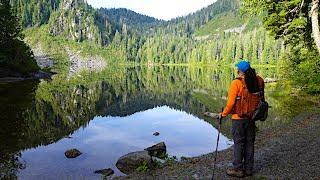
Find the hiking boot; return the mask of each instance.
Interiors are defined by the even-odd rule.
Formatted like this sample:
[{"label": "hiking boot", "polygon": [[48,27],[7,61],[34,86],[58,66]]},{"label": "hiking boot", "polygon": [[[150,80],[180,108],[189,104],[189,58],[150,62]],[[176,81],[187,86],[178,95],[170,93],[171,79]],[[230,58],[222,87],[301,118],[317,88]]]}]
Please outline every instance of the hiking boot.
[{"label": "hiking boot", "polygon": [[227,172],[227,175],[234,177],[242,178],[246,175],[245,174],[243,170],[231,169],[227,169],[226,174]]}]

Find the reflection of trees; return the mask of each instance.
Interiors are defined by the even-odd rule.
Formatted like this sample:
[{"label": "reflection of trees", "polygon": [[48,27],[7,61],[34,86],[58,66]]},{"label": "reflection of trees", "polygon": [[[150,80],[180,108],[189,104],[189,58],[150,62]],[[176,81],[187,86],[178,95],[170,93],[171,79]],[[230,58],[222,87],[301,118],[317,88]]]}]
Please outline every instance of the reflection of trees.
[{"label": "reflection of trees", "polygon": [[24,169],[26,166],[24,162],[20,160],[21,154],[22,153],[3,153],[5,154],[0,154],[0,179],[17,179],[16,175],[20,169],[21,170]]},{"label": "reflection of trees", "polygon": [[37,82],[22,82],[24,83],[19,83],[1,84],[0,89],[0,100],[1,104],[0,109],[0,120],[1,124],[0,129],[0,179],[16,179],[16,174],[18,170],[23,169],[25,165],[20,159],[21,154],[19,152],[21,147],[20,144],[27,138],[25,134],[27,128],[26,122],[20,118],[23,114],[24,110],[32,105],[32,99],[34,99],[34,90],[37,86]]},{"label": "reflection of trees", "polygon": [[[15,116],[16,112],[24,112],[22,116],[17,117],[13,127],[9,115],[4,120],[5,126],[1,126],[1,132],[6,132],[0,136],[1,144],[4,144],[6,151],[0,153],[13,156],[22,150],[48,144],[56,141],[72,133],[81,127],[86,126],[93,117],[98,115],[105,116],[126,116],[158,106],[167,105],[173,108],[183,110],[189,113],[199,116],[209,122],[213,121],[202,116],[203,112],[207,111],[218,112],[224,104],[224,100],[221,98],[226,96],[228,86],[234,77],[234,71],[228,68],[221,69],[206,67],[201,68],[189,67],[168,67],[157,66],[153,67],[119,68],[115,69],[111,68],[99,74],[84,75],[80,78],[74,78],[67,82],[63,76],[57,76],[51,81],[46,82],[44,81],[39,84],[35,94],[31,93],[35,84],[24,96],[28,97],[23,108],[7,113]],[[22,100],[13,98],[8,102],[20,102]],[[229,131],[227,127],[224,131],[227,135]],[[17,169],[19,162],[18,160],[16,166],[11,166]],[[3,156],[7,161],[9,156]],[[13,140],[8,142],[7,137]],[[12,136],[12,131],[16,134]]]}]

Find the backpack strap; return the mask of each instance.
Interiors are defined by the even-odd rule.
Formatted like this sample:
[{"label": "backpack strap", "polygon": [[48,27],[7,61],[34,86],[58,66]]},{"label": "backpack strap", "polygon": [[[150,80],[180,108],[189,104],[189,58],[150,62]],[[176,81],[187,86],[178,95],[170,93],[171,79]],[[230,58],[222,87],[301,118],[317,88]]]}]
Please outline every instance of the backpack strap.
[{"label": "backpack strap", "polygon": [[239,77],[235,79],[238,80],[241,82],[241,83],[244,89],[247,89],[245,82],[244,83],[243,78]]}]

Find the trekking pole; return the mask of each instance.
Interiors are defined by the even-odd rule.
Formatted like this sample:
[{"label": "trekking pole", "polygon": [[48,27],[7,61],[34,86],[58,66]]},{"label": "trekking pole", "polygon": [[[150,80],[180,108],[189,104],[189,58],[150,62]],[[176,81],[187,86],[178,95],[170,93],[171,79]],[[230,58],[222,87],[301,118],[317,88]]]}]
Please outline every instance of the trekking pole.
[{"label": "trekking pole", "polygon": [[[219,117],[219,121],[218,132],[218,136],[216,146],[214,161],[214,165],[213,172],[211,180],[214,180],[215,171],[216,167],[216,164],[218,152],[218,147],[220,136],[221,127],[222,123],[222,117]],[[222,107],[222,111],[223,113],[223,109]]]}]

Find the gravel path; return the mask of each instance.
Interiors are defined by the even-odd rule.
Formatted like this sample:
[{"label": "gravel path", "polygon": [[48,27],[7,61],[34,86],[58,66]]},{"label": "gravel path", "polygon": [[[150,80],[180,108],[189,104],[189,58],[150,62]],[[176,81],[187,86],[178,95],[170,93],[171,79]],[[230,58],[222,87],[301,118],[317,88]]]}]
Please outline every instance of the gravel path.
[{"label": "gravel path", "polygon": [[[255,173],[253,177],[248,177],[244,179],[320,179],[320,113],[305,113],[298,116],[288,125],[284,125],[280,127],[266,130],[259,132],[256,142],[255,161]],[[165,166],[165,167],[142,174],[134,174],[124,177],[118,177],[115,179],[211,179],[213,164],[213,154],[208,154],[203,156],[189,159],[179,163]],[[219,153],[218,162],[215,179],[236,179],[227,177],[225,173],[225,170],[232,165],[232,149],[230,149]]]}]

